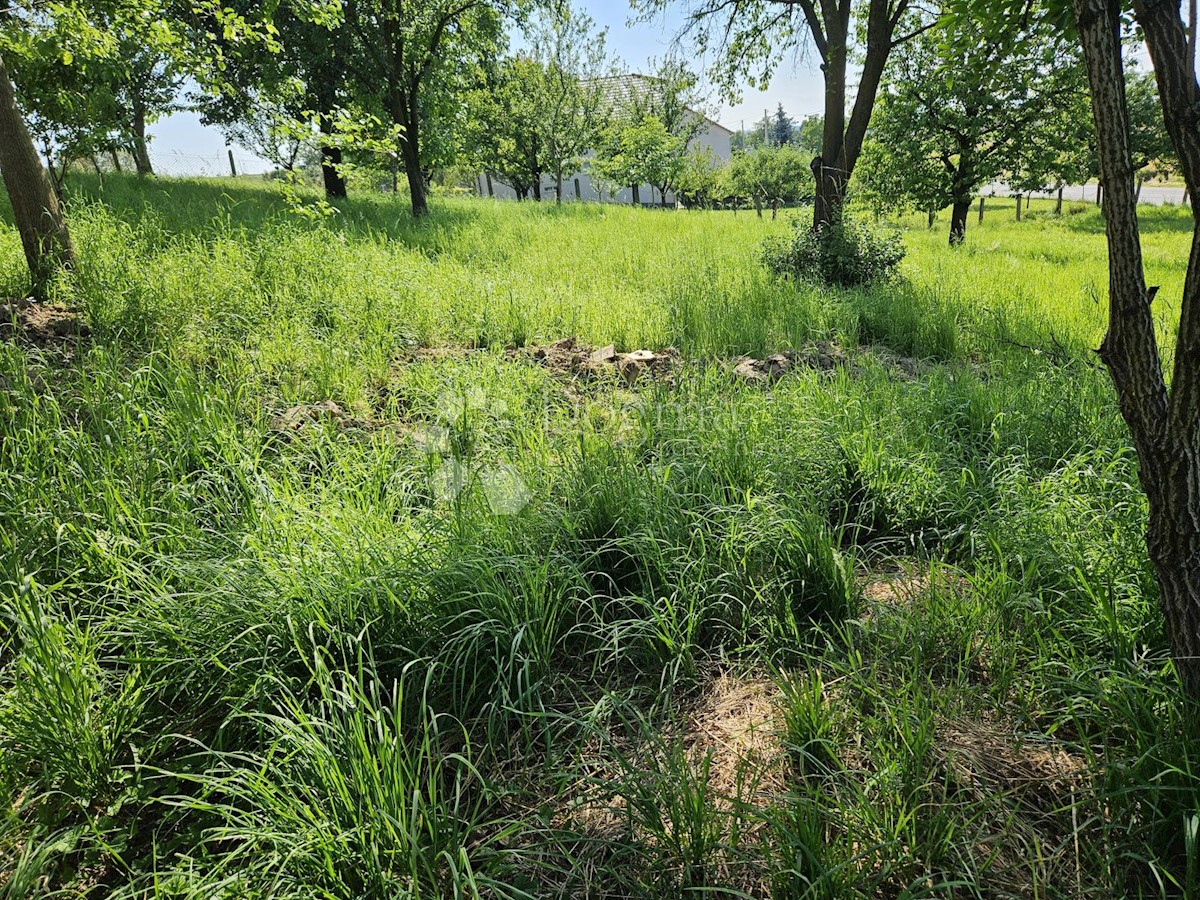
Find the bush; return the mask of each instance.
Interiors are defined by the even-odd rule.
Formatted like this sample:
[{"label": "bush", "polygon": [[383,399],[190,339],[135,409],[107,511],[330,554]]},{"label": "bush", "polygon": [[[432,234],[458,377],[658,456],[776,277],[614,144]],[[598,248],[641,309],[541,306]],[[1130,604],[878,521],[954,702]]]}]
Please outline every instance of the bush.
[{"label": "bush", "polygon": [[764,263],[778,276],[785,276],[844,287],[853,287],[892,277],[906,252],[899,231],[880,229],[847,220],[822,226],[815,232],[799,221],[794,223],[794,235],[769,240],[764,247]]}]

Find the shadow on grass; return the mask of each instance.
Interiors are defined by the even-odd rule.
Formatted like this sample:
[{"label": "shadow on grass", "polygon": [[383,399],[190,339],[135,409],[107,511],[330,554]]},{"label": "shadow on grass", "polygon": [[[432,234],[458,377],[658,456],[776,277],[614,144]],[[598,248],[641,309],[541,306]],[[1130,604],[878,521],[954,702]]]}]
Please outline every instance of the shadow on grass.
[{"label": "shadow on grass", "polygon": [[[246,179],[196,179],[140,178],[130,175],[108,175],[102,180],[91,174],[72,175],[66,186],[67,201],[101,203],[120,219],[133,225],[148,221],[168,234],[201,238],[234,230],[255,232],[286,222],[303,227],[307,219],[293,210],[279,183]],[[486,202],[470,202],[455,196],[434,196],[430,202],[430,215],[421,221],[412,218],[406,194],[393,195],[362,191],[331,204],[337,212],[320,218],[325,228],[357,238],[394,241],[433,256],[464,249],[458,238],[463,230],[485,223],[494,206]],[[579,219],[602,215],[602,208],[594,204],[527,203],[530,215]],[[0,224],[13,225],[12,209],[6,197],[0,196]],[[305,187],[299,196],[314,210],[322,195]]]},{"label": "shadow on grass", "polygon": [[[1172,206],[1152,206],[1144,204],[1138,207],[1139,230],[1143,234],[1168,233],[1191,233],[1196,224],[1190,207]],[[1079,233],[1103,235],[1105,231],[1105,218],[1093,208],[1086,213],[1056,217],[1056,221],[1064,228]],[[1042,217],[1036,214],[1034,218]]]}]

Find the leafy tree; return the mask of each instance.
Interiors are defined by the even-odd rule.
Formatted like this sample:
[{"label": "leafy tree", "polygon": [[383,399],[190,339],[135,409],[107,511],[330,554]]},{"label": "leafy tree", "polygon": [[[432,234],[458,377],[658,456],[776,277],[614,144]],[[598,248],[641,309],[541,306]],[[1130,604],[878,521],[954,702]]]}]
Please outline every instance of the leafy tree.
[{"label": "leafy tree", "polygon": [[518,200],[523,200],[532,191],[536,200],[541,198],[541,186],[546,167],[546,116],[547,76],[543,65],[527,54],[519,54],[502,61],[495,67],[486,85],[471,94],[471,127],[475,134],[475,155],[484,168],[500,181],[512,187]]},{"label": "leafy tree", "polygon": [[771,208],[773,219],[780,205],[798,200],[811,188],[811,169],[803,152],[791,145],[775,147],[761,147],[755,151],[736,154],[730,164],[729,176],[731,187],[735,195],[746,199],[753,203],[760,218],[764,208]]},{"label": "leafy tree", "polygon": [[585,153],[593,147],[605,98],[602,77],[606,64],[605,31],[596,31],[594,22],[589,16],[563,5],[549,11],[532,33],[534,53],[541,66],[540,83],[534,95],[540,107],[538,111],[544,135],[542,146],[544,170],[554,176],[556,184],[556,202],[561,204],[564,173],[578,169]]},{"label": "leafy tree", "polygon": [[[765,85],[784,54],[810,46],[819,57],[825,86],[822,149],[811,165],[816,177],[813,228],[840,218],[847,186],[862,149],[887,60],[893,49],[933,23],[906,32],[900,27],[911,7],[911,0],[702,0],[690,7],[684,31],[694,37],[701,53],[716,51],[717,61],[712,73],[728,94],[736,94],[744,75],[752,85]],[[662,12],[673,0],[634,0],[645,17]],[[857,92],[849,103],[849,64],[853,58],[861,63]]]},{"label": "leafy tree", "polygon": [[[345,22],[362,53],[355,77],[362,91],[378,84],[377,99],[389,120],[400,132],[400,153],[408,183],[414,218],[428,214],[426,173],[439,158],[431,155],[427,127],[462,111],[466,85],[481,57],[494,53],[499,35],[499,8],[489,0],[344,0]],[[445,128],[440,136],[454,132]]]},{"label": "leafy tree", "polygon": [[604,148],[591,163],[602,179],[619,184],[633,186],[637,203],[637,186],[646,183],[658,188],[661,193],[662,205],[666,205],[665,196],[683,172],[686,146],[682,138],[672,135],[658,117],[650,115],[637,122],[620,125],[604,144]]},{"label": "leafy tree", "polygon": [[306,121],[300,109],[285,102],[254,98],[244,109],[239,118],[220,127],[229,141],[270,162],[285,172],[293,172],[313,152],[320,153],[310,123]]},{"label": "leafy tree", "polygon": [[634,76],[630,79],[629,90],[618,102],[617,114],[636,124],[648,117],[656,118],[671,136],[679,139],[685,147],[705,128],[704,108],[706,104],[704,95],[699,86],[699,76],[677,57],[668,57],[659,63],[651,62],[652,76]]},{"label": "leafy tree", "polygon": [[802,119],[795,128],[793,142],[806,154],[810,156],[820,155],[822,150],[823,116],[815,114],[810,114]]},{"label": "leafy tree", "polygon": [[794,120],[785,111],[781,103],[779,103],[773,119],[771,135],[772,143],[776,146],[782,146],[792,143],[794,137],[795,125]]},{"label": "leafy tree", "polygon": [[684,205],[689,208],[700,207],[709,207],[720,194],[724,178],[723,167],[710,148],[701,147],[690,150],[685,157],[675,185],[676,194]]},{"label": "leafy tree", "polygon": [[179,62],[173,53],[146,44],[142,35],[125,27],[120,34],[115,64],[106,68],[111,74],[119,132],[127,138],[127,146],[133,157],[138,175],[154,174],[148,150],[147,126],[162,117],[180,109],[178,98],[183,79]]},{"label": "leafy tree", "polygon": [[1085,99],[1083,73],[1071,44],[1042,30],[1029,30],[1016,23],[986,42],[968,42],[963,35],[928,31],[897,49],[874,123],[874,152],[895,157],[873,167],[874,191],[895,202],[937,208],[951,204],[950,245],[960,244],[965,238],[969,210],[978,187],[1006,174],[1019,173],[1023,182],[1041,187],[1046,183],[1053,150],[1070,138],[1055,129],[1064,119],[1059,110]]},{"label": "leafy tree", "polygon": [[[203,122],[220,127],[232,141],[255,151],[268,150],[264,157],[278,163],[275,153],[297,147],[315,129],[319,134],[322,179],[327,200],[344,198],[347,194],[342,141],[336,133],[339,110],[351,107],[355,96],[348,73],[370,76],[372,70],[360,57],[349,30],[344,27],[342,3],[323,0],[281,0],[271,18],[274,40],[243,47],[233,46],[238,34],[226,36],[213,13],[190,14],[189,20],[198,35],[208,34],[220,55],[216,65],[207,68],[202,82],[206,90],[197,99]],[[249,14],[261,4],[246,0],[225,0],[231,7]]]}]

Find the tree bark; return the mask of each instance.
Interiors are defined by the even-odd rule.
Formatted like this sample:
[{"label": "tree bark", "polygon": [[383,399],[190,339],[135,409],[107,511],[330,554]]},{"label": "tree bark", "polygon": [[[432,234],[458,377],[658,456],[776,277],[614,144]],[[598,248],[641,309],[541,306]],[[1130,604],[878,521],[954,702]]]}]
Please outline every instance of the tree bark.
[{"label": "tree bark", "polygon": [[1019,192],[1016,196],[1016,221],[1019,222],[1022,220],[1022,196]]},{"label": "tree bark", "polygon": [[1062,216],[1064,195],[1065,186],[1060,184],[1057,191],[1057,197],[1055,213],[1058,216]]},{"label": "tree bark", "polygon": [[0,171],[13,211],[31,277],[31,291],[34,297],[42,300],[49,280],[59,269],[72,267],[76,261],[75,252],[58,198],[42,165],[16,102],[13,85],[2,57],[0,57]]},{"label": "tree bark", "polygon": [[333,136],[333,119],[331,113],[322,113],[319,118],[319,131],[326,140],[321,141],[321,166],[325,197],[330,200],[346,198],[347,194],[346,181],[340,170],[342,159],[342,148],[327,140]]},{"label": "tree bark", "polygon": [[985,204],[985,198],[981,196],[979,199],[978,220],[978,224],[982,225],[984,220]]},{"label": "tree bark", "polygon": [[640,205],[640,190],[639,185],[635,184],[632,187],[632,205]]},{"label": "tree bark", "polygon": [[489,198],[494,197],[494,189],[492,179],[489,171],[485,175],[488,196]]},{"label": "tree bark", "polygon": [[[848,119],[846,115],[847,69],[851,31],[855,27],[850,3],[822,0],[820,22],[823,29],[818,45],[823,59],[824,93],[824,123],[821,154],[812,161],[815,184],[813,230],[841,219],[847,187],[863,145],[888,57],[892,49],[894,32],[908,3],[899,3],[894,11],[889,0],[869,0],[866,30],[866,46],[854,104]],[[815,37],[820,29],[811,19],[808,24]]]},{"label": "tree bark", "polygon": [[428,214],[427,190],[421,166],[420,151],[420,114],[415,95],[410,95],[404,92],[397,92],[395,96],[396,107],[393,112],[393,121],[403,129],[401,136],[401,149],[410,193],[411,209],[414,218],[422,218]]},{"label": "tree bark", "polygon": [[967,228],[967,220],[971,205],[971,197],[956,199],[953,204],[949,235],[949,243],[951,247],[961,245],[965,240]]},{"label": "tree bark", "polygon": [[133,153],[136,171],[139,176],[146,176],[154,174],[148,151],[146,136],[146,119],[145,110],[141,103],[135,103],[132,122]]},{"label": "tree bark", "polygon": [[[1120,410],[1129,428],[1139,460],[1139,477],[1149,503],[1146,545],[1159,583],[1161,607],[1176,668],[1186,693],[1200,700],[1200,219],[1195,220],[1191,254],[1185,279],[1171,390],[1166,387],[1151,308],[1153,294],[1146,287],[1137,214],[1120,34],[1121,0],[1073,0],[1091,89],[1103,188],[1109,263],[1109,325],[1099,353],[1114,382]],[[1179,157],[1185,181],[1193,191],[1200,182],[1200,135],[1195,128],[1199,94],[1178,4],[1137,2],[1133,6],[1153,61],[1167,129]]]}]

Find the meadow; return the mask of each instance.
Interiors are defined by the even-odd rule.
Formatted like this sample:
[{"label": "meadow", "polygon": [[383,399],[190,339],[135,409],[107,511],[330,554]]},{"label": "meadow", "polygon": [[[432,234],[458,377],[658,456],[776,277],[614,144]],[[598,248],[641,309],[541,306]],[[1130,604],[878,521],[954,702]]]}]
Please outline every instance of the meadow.
[{"label": "meadow", "polygon": [[[436,198],[431,219],[415,225],[394,198],[353,197],[335,215],[298,215],[270,185],[109,178],[72,184],[68,203],[81,266],[55,290],[88,326],[82,337],[5,332],[0,356],[0,897],[1200,897],[1200,722],[1172,675],[1142,536],[1145,508],[1129,438],[1094,352],[1105,325],[1104,223],[1093,207],[1057,218],[1039,204],[1021,223],[999,198],[953,253],[943,228],[905,219],[903,277],[868,289],[842,291],[774,279],[759,261],[762,241],[789,228],[788,217]],[[1167,350],[1189,246],[1190,210],[1145,208],[1147,263]],[[24,291],[21,248],[6,209],[0,211],[0,297]],[[777,379],[741,377],[739,364],[786,351]]]}]

